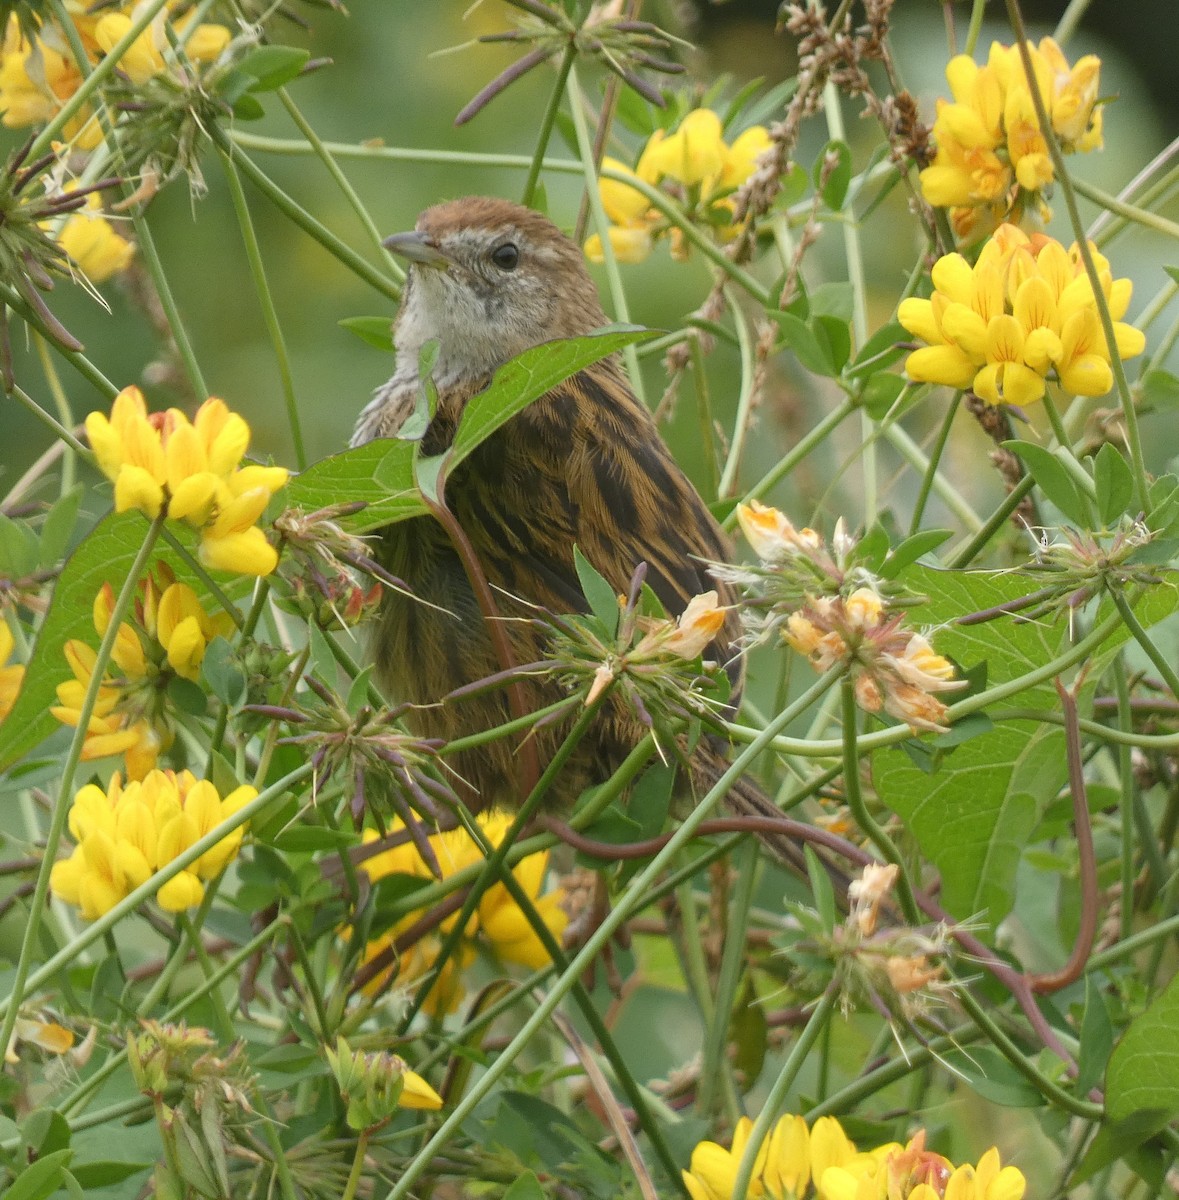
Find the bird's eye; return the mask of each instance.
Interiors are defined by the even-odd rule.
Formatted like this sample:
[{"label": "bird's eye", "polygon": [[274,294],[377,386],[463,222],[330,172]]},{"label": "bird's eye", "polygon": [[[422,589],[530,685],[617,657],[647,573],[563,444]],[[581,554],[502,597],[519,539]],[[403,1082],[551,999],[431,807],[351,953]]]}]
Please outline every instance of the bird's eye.
[{"label": "bird's eye", "polygon": [[500,269],[506,271],[514,270],[519,261],[519,250],[515,244],[508,242],[495,247],[490,256],[492,262]]}]

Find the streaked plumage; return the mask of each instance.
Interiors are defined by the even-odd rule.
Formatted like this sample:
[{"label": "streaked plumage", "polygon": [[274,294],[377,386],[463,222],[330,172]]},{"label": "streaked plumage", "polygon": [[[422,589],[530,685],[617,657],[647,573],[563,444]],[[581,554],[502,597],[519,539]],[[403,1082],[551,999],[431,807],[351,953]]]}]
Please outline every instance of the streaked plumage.
[{"label": "streaked plumage", "polygon": [[[648,563],[647,581],[671,614],[678,615],[692,596],[716,587],[726,603],[727,591],[707,574],[705,562],[730,558],[730,543],[664,444],[649,412],[633,395],[617,361],[610,358],[576,375],[531,405],[479,448],[447,481],[446,500],[476,551],[496,595],[519,664],[545,658],[543,634],[528,618],[538,605],[560,614],[587,608],[572,561],[574,544],[618,592],[625,592],[638,562]],[[540,215],[502,200],[468,197],[423,212],[415,232],[389,241],[414,263],[395,327],[397,371],[362,413],[352,443],[394,435],[416,404],[420,347],[438,338],[441,350],[434,373],[440,403],[423,442],[424,453],[438,453],[448,445],[463,407],[504,361],[540,342],[588,333],[608,323],[577,246]],[[374,650],[380,676],[392,695],[418,705],[411,720],[420,732],[449,739],[493,727],[510,718],[502,690],[438,704],[449,691],[501,670],[458,555],[440,524],[428,517],[391,526],[384,534],[385,565],[437,609],[391,593],[384,602]],[[599,721],[559,785],[556,803],[570,804],[584,785],[607,777],[644,731],[633,718],[612,709]],[[516,805],[514,744],[508,740],[462,754],[455,765],[485,804]],[[740,693],[740,659],[732,656],[739,625],[734,611],[715,647]],[[724,765],[713,745],[692,762],[697,783],[708,783]],[[564,729],[552,726],[538,733],[542,765],[558,744]],[[561,698],[556,684],[531,682],[536,708]]]}]

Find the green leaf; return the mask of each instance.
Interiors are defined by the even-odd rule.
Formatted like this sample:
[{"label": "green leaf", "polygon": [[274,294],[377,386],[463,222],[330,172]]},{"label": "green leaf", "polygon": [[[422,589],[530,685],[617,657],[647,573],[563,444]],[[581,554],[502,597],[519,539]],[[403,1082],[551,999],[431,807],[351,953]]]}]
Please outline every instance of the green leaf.
[{"label": "green leaf", "polygon": [[[1063,730],[1038,723],[1010,721],[959,744],[932,775],[926,773],[896,749],[873,754],[873,777],[883,802],[904,819],[925,854],[938,868],[943,881],[943,905],[961,919],[982,913],[989,924],[997,924],[1010,909],[1019,857],[1040,815],[1066,777]],[[1003,573],[947,572],[915,565],[906,573],[906,586],[930,598],[919,611],[923,622],[947,625],[934,636],[934,646],[966,669],[987,663],[989,686],[1013,680],[1047,662],[1061,651],[1066,633],[1065,623],[1023,622],[1008,618],[970,627],[951,624],[956,617],[1015,599],[1034,589],[1032,583]],[[1042,683],[1009,699],[1011,705],[1056,711],[1059,703],[1051,684]]]},{"label": "green leaf", "polygon": [[816,286],[810,293],[810,309],[812,314],[833,317],[845,325],[852,320],[854,308],[854,290],[849,282],[828,282]]},{"label": "green leaf", "polygon": [[858,352],[848,371],[848,376],[855,376],[867,370],[877,370],[886,367],[906,353],[905,349],[899,344],[908,340],[911,336],[906,329],[897,322],[893,321],[886,324],[869,338]]},{"label": "green leaf", "polygon": [[25,521],[15,521],[0,512],[0,576],[19,578],[30,574],[38,567],[39,549],[38,539],[30,526]]},{"label": "green leaf", "polygon": [[239,96],[233,101],[231,106],[234,117],[240,120],[259,120],[265,116],[265,109],[259,100],[248,92]]},{"label": "green leaf", "polygon": [[1156,368],[1145,373],[1140,382],[1144,407],[1172,410],[1179,406],[1179,377],[1168,371]]},{"label": "green leaf", "polygon": [[230,709],[235,709],[245,702],[248,682],[237,655],[230,643],[223,636],[217,636],[208,644],[201,666],[202,676],[213,695]]},{"label": "green leaf", "polygon": [[860,401],[871,418],[878,421],[882,420],[887,416],[906,387],[906,381],[903,376],[884,371],[878,371],[867,379],[860,393]]},{"label": "green leaf", "polygon": [[[812,315],[812,324],[816,339],[830,363],[834,374],[840,374],[850,358],[851,346],[851,337],[850,328],[847,322],[836,317],[824,315]],[[814,300],[812,295],[812,314],[814,314]]]},{"label": "green leaf", "polygon": [[1098,452],[1094,461],[1094,476],[1099,516],[1107,527],[1113,526],[1128,509],[1134,494],[1134,483],[1132,471],[1122,454],[1111,443],[1105,443]]},{"label": "green leaf", "polygon": [[[847,144],[839,140],[831,140],[817,157],[812,172],[815,188],[820,189],[823,201],[832,211],[839,211],[843,206],[851,179],[851,152]],[[834,155],[838,160],[826,176],[826,182],[822,183],[825,164],[829,155]]]},{"label": "green leaf", "polygon": [[503,1193],[503,1200],[546,1200],[545,1193],[536,1175],[530,1171],[520,1174],[516,1179]]},{"label": "green leaf", "polygon": [[80,484],[54,502],[41,527],[39,547],[39,565],[43,568],[54,568],[64,557],[73,534],[83,490]]},{"label": "green leaf", "polygon": [[394,350],[391,319],[386,316],[358,316],[339,320],[338,325],[352,333],[366,343],[377,349],[391,353]]},{"label": "green leaf", "polygon": [[921,531],[905,539],[890,552],[878,572],[883,579],[896,579],[903,570],[924,555],[931,552],[953,535],[950,530],[932,529]]},{"label": "green leaf", "polygon": [[1091,522],[1085,503],[1068,471],[1051,451],[1042,446],[1016,439],[1002,442],[1003,447],[1015,453],[1025,464],[1046,498],[1059,509],[1063,515],[1082,529],[1088,528]]},{"label": "green leaf", "polygon": [[1114,1049],[1106,1073],[1106,1109],[1111,1120],[1120,1121],[1146,1111],[1160,1111],[1170,1117],[1179,1112],[1179,976],[1175,976],[1144,1012],[1133,1021]]},{"label": "green leaf", "polygon": [[298,826],[288,829],[272,840],[274,848],[284,853],[316,853],[322,851],[340,851],[362,843],[360,835],[348,830],[338,830],[320,826]]},{"label": "green leaf", "polygon": [[764,1005],[759,1002],[751,979],[747,975],[742,993],[735,1003],[730,1020],[728,1039],[734,1050],[732,1064],[741,1074],[747,1086],[752,1086],[762,1073],[768,1048],[768,1022]]},{"label": "green leaf", "polygon": [[583,555],[579,547],[575,545],[573,549],[575,567],[579,582],[588,604],[590,611],[606,628],[610,637],[614,637],[617,632],[620,615],[618,600],[614,589],[596,570]]},{"label": "green leaf", "polygon": [[132,1176],[150,1168],[154,1163],[147,1161],[140,1162],[124,1161],[92,1161],[71,1167],[71,1174],[84,1189],[95,1189],[107,1187],[117,1184]]},{"label": "green leaf", "polygon": [[831,377],[835,372],[828,352],[805,321],[791,313],[778,311],[768,313],[779,325],[784,340],[794,352],[801,365],[814,373]]},{"label": "green leaf", "polygon": [[40,1157],[19,1174],[4,1194],[6,1200],[43,1200],[59,1189],[64,1178],[65,1171],[73,1152],[65,1149]]},{"label": "green leaf", "polygon": [[[73,677],[63,652],[66,640],[79,638],[96,647],[98,643],[92,616],[94,596],[105,581],[118,586],[126,576],[148,530],[147,522],[139,512],[109,514],[80,542],[66,562],[54,588],[50,609],[39,631],[20,694],[8,718],[0,726],[0,769],[5,768],[60,727],[48,708],[56,702],[56,685]],[[208,590],[183,559],[162,542],[157,545],[157,559],[170,564],[178,581],[189,584],[203,601],[209,601]],[[238,579],[224,585],[231,596],[250,587],[250,580]]]},{"label": "green leaf", "polygon": [[169,680],[166,692],[169,702],[182,712],[191,716],[200,717],[205,715],[208,709],[208,701],[205,693],[197,683],[181,677],[175,676]]},{"label": "green leaf", "polygon": [[449,456],[451,470],[511,418],[564,380],[625,347],[657,336],[658,331],[632,326],[612,326],[583,337],[556,340],[531,348],[498,369],[488,389],[471,399],[463,413]]},{"label": "green leaf", "polygon": [[343,522],[351,532],[362,533],[429,512],[415,488],[413,473],[414,444],[393,439],[380,438],[317,462],[290,482],[287,491],[288,505],[310,511],[341,503],[364,502],[367,508]]},{"label": "green leaf", "polygon": [[964,1079],[971,1088],[986,1100],[1007,1107],[1026,1108],[1043,1107],[1046,1103],[1040,1092],[993,1047],[977,1046],[968,1050],[952,1050],[945,1054],[943,1061],[955,1074]]},{"label": "green leaf", "polygon": [[276,90],[299,75],[310,57],[310,52],[306,49],[277,45],[263,45],[251,50],[235,66],[236,70],[252,77],[249,91],[262,92]]},{"label": "green leaf", "polygon": [[1103,1124],[1091,1142],[1067,1185],[1069,1191],[1082,1185],[1098,1172],[1118,1160],[1131,1157],[1131,1153],[1168,1124],[1170,1114],[1161,1110],[1139,1110],[1123,1120]]},{"label": "green leaf", "polygon": [[1108,1009],[1100,987],[1089,974],[1085,980],[1085,1005],[1081,1024],[1078,1069],[1074,1087],[1077,1095],[1086,1096],[1105,1074],[1113,1042],[1113,1029]]},{"label": "green leaf", "polygon": [[[429,513],[415,485],[414,463],[416,444],[394,439],[379,438],[314,464],[288,485],[287,504],[309,511],[341,503],[364,502],[368,507],[344,523],[351,532],[362,533]],[[448,470],[472,452],[480,442],[526,406],[566,378],[628,344],[655,336],[654,331],[630,327],[606,330],[581,338],[557,340],[534,347],[499,368],[489,388],[469,402],[446,465]]]}]

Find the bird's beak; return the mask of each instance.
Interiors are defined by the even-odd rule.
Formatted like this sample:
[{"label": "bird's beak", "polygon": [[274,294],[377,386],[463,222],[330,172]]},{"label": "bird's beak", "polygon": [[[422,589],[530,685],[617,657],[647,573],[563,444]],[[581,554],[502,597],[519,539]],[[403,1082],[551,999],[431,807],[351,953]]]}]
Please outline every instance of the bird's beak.
[{"label": "bird's beak", "polygon": [[428,236],[418,231],[410,231],[391,235],[383,240],[382,245],[391,252],[412,263],[437,269],[444,269],[449,265],[449,261]]}]

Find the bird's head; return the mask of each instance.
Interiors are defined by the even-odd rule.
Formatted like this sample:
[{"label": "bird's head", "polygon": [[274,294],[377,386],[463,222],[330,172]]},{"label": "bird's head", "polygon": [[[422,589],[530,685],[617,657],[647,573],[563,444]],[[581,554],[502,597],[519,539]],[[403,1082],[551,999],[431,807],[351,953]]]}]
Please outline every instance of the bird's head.
[{"label": "bird's head", "polygon": [[541,214],[507,201],[485,197],[467,197],[435,206],[422,213],[414,230],[387,238],[384,245],[412,265],[394,332],[399,357],[414,355],[432,338],[440,342],[440,354],[436,376],[481,377],[528,348],[556,338],[583,335],[608,323],[579,247]]}]

